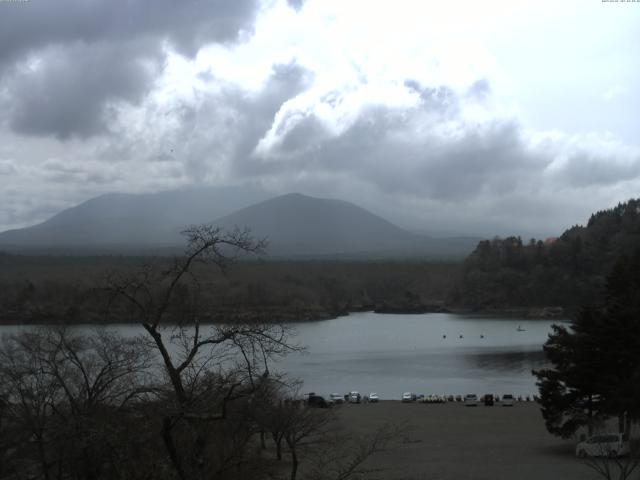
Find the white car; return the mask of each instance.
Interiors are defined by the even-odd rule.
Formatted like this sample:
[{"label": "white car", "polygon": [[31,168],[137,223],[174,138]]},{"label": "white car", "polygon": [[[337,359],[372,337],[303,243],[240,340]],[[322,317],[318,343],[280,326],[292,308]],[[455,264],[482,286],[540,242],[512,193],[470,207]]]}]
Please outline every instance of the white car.
[{"label": "white car", "polygon": [[627,455],[630,453],[629,441],[625,440],[622,434],[611,433],[609,434],[601,434],[595,435],[580,443],[576,447],[576,455],[579,457],[590,457],[605,456],[615,458]]},{"label": "white car", "polygon": [[402,395],[402,402],[410,402],[414,401],[416,397],[415,394],[414,394],[410,392],[404,392]]},{"label": "white car", "polygon": [[514,406],[515,400],[512,394],[503,394],[501,401],[502,406]]},{"label": "white car", "polygon": [[379,397],[377,393],[371,392],[368,397],[369,401],[370,402],[375,403],[379,402]]},{"label": "white car", "polygon": [[466,394],[464,398],[464,402],[465,406],[477,406],[478,404],[478,398],[476,394]]}]

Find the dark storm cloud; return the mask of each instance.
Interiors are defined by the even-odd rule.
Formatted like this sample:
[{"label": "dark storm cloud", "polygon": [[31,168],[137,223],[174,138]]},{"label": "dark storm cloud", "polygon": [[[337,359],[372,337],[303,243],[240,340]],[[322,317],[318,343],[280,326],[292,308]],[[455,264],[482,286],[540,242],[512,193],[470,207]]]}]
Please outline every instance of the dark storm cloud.
[{"label": "dark storm cloud", "polygon": [[183,99],[161,106],[157,105],[147,111],[149,123],[154,125],[154,129],[132,130],[125,125],[117,124],[119,142],[111,142],[99,157],[102,162],[111,164],[125,159],[135,158],[143,165],[164,179],[172,178],[181,181],[197,184],[227,175],[233,178],[251,176],[253,169],[249,158],[259,141],[271,127],[278,112],[286,102],[309,87],[314,77],[309,71],[293,63],[273,65],[271,74],[259,91],[247,91],[236,85],[222,82],[212,74],[201,76],[202,80],[209,81],[214,87],[212,91],[202,90],[192,99]]},{"label": "dark storm cloud", "polygon": [[161,57],[149,47],[147,58],[122,56],[121,47],[108,44],[102,44],[90,47],[83,44],[75,44],[65,48],[54,47],[43,53],[44,60],[39,71],[17,70],[5,83],[12,96],[8,112],[9,125],[16,132],[32,135],[45,135],[52,134],[61,139],[65,139],[75,135],[86,137],[106,131],[114,120],[107,106],[122,102],[137,103],[142,100],[149,86],[161,68]]},{"label": "dark storm cloud", "polygon": [[274,122],[274,117],[285,102],[296,96],[310,86],[313,80],[313,74],[294,62],[289,64],[274,66],[272,74],[261,92],[256,95],[239,95],[235,92],[229,92],[225,98],[243,115],[242,136],[237,146],[235,157],[241,161],[250,155],[259,140]]},{"label": "dark storm cloud", "polygon": [[52,44],[68,44],[76,42],[91,44],[102,42],[125,42],[139,38],[166,39],[182,54],[193,55],[204,43],[235,41],[242,30],[250,29],[258,6],[257,0],[187,0],[183,1],[169,0],[155,0],[151,2],[143,0],[41,0],[23,3],[10,1],[0,7],[0,61],[4,64],[18,59],[28,52],[33,52]]},{"label": "dark storm cloud", "polygon": [[103,0],[82,1],[66,0],[55,1],[42,0],[33,2],[0,4],[0,82],[5,91],[4,110],[9,113],[8,123],[16,132],[35,135],[54,135],[62,139],[75,135],[85,137],[105,131],[109,124],[109,107],[118,102],[138,103],[152,86],[165,57],[164,42],[181,55],[194,56],[202,46],[212,42],[229,42],[238,40],[241,32],[251,29],[257,9],[257,0],[182,1],[166,0],[145,1]]},{"label": "dark storm cloud", "polygon": [[[341,173],[375,186],[383,192],[446,201],[468,199],[488,193],[501,194],[527,187],[528,177],[540,174],[552,158],[534,154],[529,147],[517,122],[508,120],[479,123],[462,121],[460,113],[462,99],[451,89],[444,86],[429,89],[409,80],[404,86],[420,94],[420,100],[415,107],[405,108],[377,105],[363,108],[354,122],[338,134],[333,133],[313,112],[292,109],[282,114],[273,129],[276,140],[267,151],[251,156],[245,169],[248,175],[281,175],[294,171],[314,173]],[[488,85],[473,84],[477,90],[488,91]]]},{"label": "dark storm cloud", "polygon": [[620,162],[606,156],[587,151],[579,151],[568,157],[557,170],[556,174],[559,180],[566,185],[574,187],[587,187],[597,185],[612,185],[623,181],[640,177],[640,155],[637,155],[629,161]]},{"label": "dark storm cloud", "polygon": [[277,113],[285,102],[306,89],[312,81],[311,73],[295,63],[275,66],[271,75],[259,93],[248,93],[234,86],[228,86],[219,94],[210,96],[197,106],[189,109],[188,121],[181,122],[180,138],[189,138],[190,147],[185,165],[188,174],[193,178],[198,178],[212,170],[216,156],[230,160],[231,164],[232,174],[242,176],[251,175],[252,171],[249,159],[258,142],[271,126]]},{"label": "dark storm cloud", "polygon": [[[378,109],[363,116],[350,128],[339,137],[317,145],[311,157],[322,158],[322,165],[334,171],[345,170],[359,178],[376,185],[382,190],[389,193],[412,194],[420,197],[444,200],[467,199],[488,190],[498,193],[518,188],[527,171],[535,171],[535,166],[522,144],[517,125],[496,123],[480,129],[470,128],[454,139],[435,135],[426,135],[414,143],[395,138],[397,123],[393,121],[394,114]],[[296,134],[309,127],[296,127]],[[301,162],[307,157],[301,155],[296,161]],[[304,139],[298,138],[297,143],[302,144]]]}]

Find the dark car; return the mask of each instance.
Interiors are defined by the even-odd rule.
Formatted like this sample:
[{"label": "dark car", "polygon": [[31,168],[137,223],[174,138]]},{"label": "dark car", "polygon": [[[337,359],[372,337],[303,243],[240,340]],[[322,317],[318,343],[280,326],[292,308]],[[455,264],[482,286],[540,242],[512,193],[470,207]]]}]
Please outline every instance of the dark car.
[{"label": "dark car", "polygon": [[309,395],[308,399],[307,400],[307,405],[310,407],[323,408],[327,408],[330,406],[330,402],[329,402],[323,397],[319,395]]},{"label": "dark car", "polygon": [[484,405],[487,406],[493,406],[494,404],[494,396],[491,394],[485,394],[484,397]]}]

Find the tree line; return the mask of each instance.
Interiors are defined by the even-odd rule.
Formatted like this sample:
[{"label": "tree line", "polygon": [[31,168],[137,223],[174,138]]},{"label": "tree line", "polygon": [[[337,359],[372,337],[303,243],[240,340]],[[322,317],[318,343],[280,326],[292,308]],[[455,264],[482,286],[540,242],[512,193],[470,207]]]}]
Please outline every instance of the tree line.
[{"label": "tree line", "polygon": [[586,226],[573,226],[556,239],[522,241],[520,237],[497,238],[480,242],[475,250],[464,262],[461,277],[452,293],[451,302],[476,309],[497,309],[516,306],[530,307],[549,306],[562,306],[574,312],[582,305],[592,302],[594,298],[603,300],[605,293],[606,277],[619,257],[632,254],[640,243],[640,200],[632,199],[611,209],[600,211],[591,216]]}]

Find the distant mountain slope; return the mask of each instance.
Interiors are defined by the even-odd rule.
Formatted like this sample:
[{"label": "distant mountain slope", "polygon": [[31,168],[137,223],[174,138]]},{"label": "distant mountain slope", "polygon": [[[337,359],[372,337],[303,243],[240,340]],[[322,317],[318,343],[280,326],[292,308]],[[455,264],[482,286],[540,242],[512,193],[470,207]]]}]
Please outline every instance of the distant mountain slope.
[{"label": "distant mountain slope", "polygon": [[27,228],[12,230],[0,233],[0,246],[53,248],[74,247],[88,248],[97,247],[116,247],[131,246],[138,247],[183,245],[179,232],[187,225],[205,223],[268,197],[264,191],[247,187],[221,188],[204,188],[167,191],[149,194],[107,194],[89,200],[59,213],[43,223]]},{"label": "distant mountain slope", "polygon": [[632,199],[613,208],[595,213],[590,218],[586,226],[575,226],[568,229],[558,238],[545,242],[533,240],[525,243],[518,237],[482,241],[465,261],[462,278],[457,287],[454,302],[478,308],[500,308],[514,306],[547,306],[560,305],[570,309],[598,301],[603,293],[605,279],[617,259],[624,255],[630,256],[640,249],[640,199]]},{"label": "distant mountain slope", "polygon": [[214,222],[227,228],[248,226],[256,237],[267,237],[270,245],[269,253],[295,255],[302,254],[311,255],[361,253],[376,252],[418,247],[425,238],[402,229],[362,208],[348,202],[332,199],[321,199],[295,193],[281,196],[253,205],[221,218]]},{"label": "distant mountain slope", "polygon": [[61,212],[45,222],[32,227],[0,233],[0,248],[8,250],[63,250],[91,252],[95,251],[144,253],[147,249],[183,248],[183,240],[178,233],[189,224],[211,223],[226,228],[249,227],[255,237],[266,237],[269,241],[268,254],[277,257],[341,256],[369,258],[377,256],[399,258],[413,257],[462,258],[470,252],[478,240],[473,238],[436,239],[406,231],[362,208],[341,200],[316,198],[298,194],[289,194],[265,200],[266,194],[258,190],[234,189],[199,189],[140,195],[118,194],[103,195]]}]

